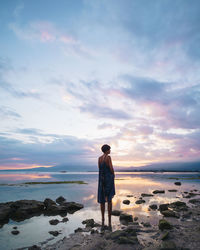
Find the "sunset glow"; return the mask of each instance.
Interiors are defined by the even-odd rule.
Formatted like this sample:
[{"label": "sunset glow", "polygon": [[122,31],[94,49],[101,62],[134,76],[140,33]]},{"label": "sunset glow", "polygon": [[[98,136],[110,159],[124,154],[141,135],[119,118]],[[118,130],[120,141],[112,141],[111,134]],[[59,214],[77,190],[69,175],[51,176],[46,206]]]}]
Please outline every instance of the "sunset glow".
[{"label": "sunset glow", "polygon": [[84,170],[96,170],[98,157],[102,153],[100,149],[104,143],[111,145],[111,156],[115,167],[137,167],[162,162],[191,162],[200,160],[200,91],[199,16],[200,2],[174,1],[141,1],[128,0],[90,1],[86,0],[70,1],[50,1],[18,0],[16,1],[1,1],[0,6],[1,23],[0,56],[0,170],[59,167],[65,170],[79,171]]}]

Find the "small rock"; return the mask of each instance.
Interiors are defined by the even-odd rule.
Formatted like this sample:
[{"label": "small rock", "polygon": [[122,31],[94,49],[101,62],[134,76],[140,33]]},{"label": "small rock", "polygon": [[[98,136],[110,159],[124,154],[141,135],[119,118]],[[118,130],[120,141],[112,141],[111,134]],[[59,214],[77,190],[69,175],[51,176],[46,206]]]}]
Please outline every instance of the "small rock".
[{"label": "small rock", "polygon": [[155,204],[151,204],[153,205],[149,205],[149,208],[153,210],[155,210],[159,207]]},{"label": "small rock", "polygon": [[161,193],[165,193],[165,190],[154,190],[153,193],[156,194]]},{"label": "small rock", "polygon": [[160,212],[161,211],[168,210],[169,204],[168,203],[166,204],[160,204],[159,207]]},{"label": "small rock", "polygon": [[62,222],[66,222],[70,220],[66,217],[62,219]]},{"label": "small rock", "polygon": [[30,250],[41,250],[41,248],[39,246],[35,245],[32,246],[27,249]]},{"label": "small rock", "polygon": [[166,232],[161,236],[161,240],[165,240],[169,238],[169,232],[168,231]]},{"label": "small rock", "polygon": [[138,240],[136,236],[125,237],[127,236],[122,236],[120,237],[119,237],[117,241],[119,245],[120,244],[135,244],[139,241]]},{"label": "small rock", "polygon": [[129,205],[130,204],[130,200],[125,200],[124,199],[123,204]]},{"label": "small rock", "polygon": [[49,234],[52,234],[54,236],[58,236],[59,234],[59,232],[57,231],[49,231]]},{"label": "small rock", "polygon": [[151,197],[155,195],[150,194],[142,193],[141,196],[144,197]]},{"label": "small rock", "polygon": [[133,197],[133,195],[128,195],[125,197]]},{"label": "small rock", "polygon": [[137,221],[138,219],[138,217],[134,217],[134,221]]},{"label": "small rock", "polygon": [[127,223],[130,222],[133,222],[133,218],[132,215],[127,214],[125,213],[121,213],[120,215],[120,219],[119,217],[120,221]]},{"label": "small rock", "polygon": [[115,216],[120,216],[121,213],[123,213],[119,210],[113,210],[111,214]]},{"label": "small rock", "polygon": [[84,230],[85,229],[79,227],[73,231],[76,233],[79,232],[83,232]]},{"label": "small rock", "polygon": [[144,222],[143,225],[145,227],[151,227],[151,224],[148,222]]},{"label": "small rock", "polygon": [[56,200],[57,203],[61,205],[63,202],[66,202],[66,200],[63,196],[59,196]]},{"label": "small rock", "polygon": [[141,200],[138,200],[134,203],[139,204],[145,203],[145,200],[139,199]]},{"label": "small rock", "polygon": [[196,205],[200,205],[200,199],[191,199],[190,201],[189,199],[189,203],[196,204]]},{"label": "small rock", "polygon": [[53,219],[48,222],[52,225],[57,225],[60,221],[56,219]]},{"label": "small rock", "polygon": [[166,217],[180,217],[178,216],[177,216],[175,212],[171,210],[164,210],[160,212],[162,213],[161,214],[165,216]]},{"label": "small rock", "polygon": [[14,230],[10,232],[14,235],[18,235],[20,232],[18,230]]},{"label": "small rock", "polygon": [[82,220],[82,224],[86,224],[86,227],[92,227],[90,228],[94,227],[94,219],[88,219],[83,221]]},{"label": "small rock", "polygon": [[56,205],[56,202],[55,202],[49,198],[47,198],[44,200],[44,204],[47,210],[48,209],[53,205]]},{"label": "small rock", "polygon": [[171,229],[172,227],[172,225],[167,221],[163,219],[159,220],[159,229],[162,230],[167,229]]},{"label": "small rock", "polygon": [[165,229],[172,229],[172,225],[167,221],[163,219],[159,221],[159,229],[163,231]]},{"label": "small rock", "polygon": [[13,229],[17,229],[17,226],[14,226]]},{"label": "small rock", "polygon": [[171,192],[177,192],[177,190],[175,189],[171,189],[167,191]]},{"label": "small rock", "polygon": [[173,184],[180,186],[181,184],[181,182],[176,182]]},{"label": "small rock", "polygon": [[173,250],[177,249],[175,243],[172,241],[163,241],[163,242],[160,247],[160,250]]}]

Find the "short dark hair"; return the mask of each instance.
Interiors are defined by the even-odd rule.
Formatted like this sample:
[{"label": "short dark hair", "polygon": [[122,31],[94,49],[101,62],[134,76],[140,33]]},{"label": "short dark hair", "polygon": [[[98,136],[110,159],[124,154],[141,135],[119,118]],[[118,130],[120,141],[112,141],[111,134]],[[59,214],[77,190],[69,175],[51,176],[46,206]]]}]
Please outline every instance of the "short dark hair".
[{"label": "short dark hair", "polygon": [[109,145],[105,144],[101,147],[102,152],[104,153],[108,151],[108,149],[109,151],[111,147]]}]

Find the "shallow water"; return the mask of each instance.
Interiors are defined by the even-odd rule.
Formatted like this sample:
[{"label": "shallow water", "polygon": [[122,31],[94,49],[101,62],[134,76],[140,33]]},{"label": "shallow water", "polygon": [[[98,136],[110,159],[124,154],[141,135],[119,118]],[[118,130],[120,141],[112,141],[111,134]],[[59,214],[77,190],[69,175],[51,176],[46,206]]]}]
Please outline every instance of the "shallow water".
[{"label": "shallow water", "polygon": [[[87,182],[89,184],[50,184],[24,185],[10,186],[0,185],[0,202],[14,201],[22,199],[33,199],[42,201],[47,197],[54,200],[61,195],[69,201],[74,201],[84,204],[84,208],[73,214],[68,214],[69,221],[65,223],[60,223],[56,225],[50,225],[48,221],[55,218],[62,220],[62,216],[36,216],[21,222],[16,222],[11,220],[0,229],[0,245],[3,250],[20,248],[30,246],[34,244],[48,244],[45,241],[49,240],[48,243],[53,243],[73,232],[78,227],[83,227],[81,222],[85,219],[92,218],[97,222],[101,222],[101,216],[98,203],[96,202],[97,196],[98,173],[94,172],[65,173],[55,172],[36,173],[24,172],[1,172],[0,177],[0,183],[4,184],[23,183],[29,181],[56,181],[79,180]],[[182,198],[182,192],[195,189],[200,190],[200,180],[192,178],[199,176],[200,173],[157,173],[137,172],[133,173],[121,172],[115,175],[115,180],[116,194],[113,200],[113,209],[119,209],[138,217],[140,223],[149,221],[152,224],[156,225],[160,217],[162,217],[158,211],[149,211],[149,204],[158,204],[172,202],[178,200],[188,201],[188,199]],[[144,197],[145,203],[138,205],[134,202],[138,200],[142,193],[152,193],[154,189],[165,190],[165,194],[157,194],[152,197]],[[120,226],[119,217],[112,216],[113,231]],[[47,232],[52,231],[61,230],[61,234],[55,238]],[[16,225],[21,234],[15,235],[11,234],[12,228]],[[178,186],[174,185],[175,179],[170,178],[180,178],[182,185]],[[124,199],[130,199],[130,205],[126,205],[122,203]],[[169,189],[177,189],[177,192],[168,192]],[[126,198],[127,195],[133,195],[133,197]]]}]

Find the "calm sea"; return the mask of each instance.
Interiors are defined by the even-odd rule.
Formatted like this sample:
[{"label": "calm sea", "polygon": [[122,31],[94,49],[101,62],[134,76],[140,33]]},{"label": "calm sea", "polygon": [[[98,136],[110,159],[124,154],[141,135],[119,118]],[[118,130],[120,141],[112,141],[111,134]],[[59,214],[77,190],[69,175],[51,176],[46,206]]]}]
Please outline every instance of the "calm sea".
[{"label": "calm sea", "polygon": [[[69,221],[65,223],[60,223],[56,225],[50,225],[48,220],[55,219],[62,220],[62,216],[36,216],[21,222],[16,222],[11,220],[0,229],[0,245],[3,250],[20,248],[24,247],[28,247],[35,244],[42,245],[51,244],[75,231],[73,230],[83,226],[81,222],[85,219],[93,218],[97,222],[101,223],[101,216],[97,199],[98,172],[68,172],[64,173],[58,172],[6,172],[1,171],[0,176],[0,184],[19,184],[15,186],[0,185],[0,202],[14,201],[22,199],[33,199],[42,201],[46,198],[50,198],[54,200],[61,195],[69,201],[74,201],[84,204],[84,209],[80,210],[73,214],[68,214]],[[200,173],[189,172],[185,173],[179,172],[169,173],[167,172],[163,173],[133,172],[135,173],[121,172],[117,172],[115,182],[116,194],[113,200],[113,209],[119,209],[138,217],[140,222],[145,222],[149,221],[152,224],[157,224],[162,215],[157,211],[149,211],[149,205],[171,202],[178,200],[188,201],[182,197],[182,192],[188,191],[196,189],[200,191]],[[50,184],[44,185],[40,184],[34,185],[19,185],[24,182],[69,181],[80,181],[88,182],[84,185],[76,184]],[[135,201],[138,200],[142,193],[152,193],[154,189],[165,190],[165,194],[160,194],[145,198],[146,203],[139,205],[135,204]],[[120,227],[119,218],[112,216],[113,230]],[[53,237],[47,232],[55,230],[60,230],[61,234],[57,237]],[[21,234],[15,235],[11,234],[13,226],[17,226]],[[183,185],[179,186],[174,185],[177,177]],[[130,205],[126,205],[121,202],[125,199],[130,199]],[[169,189],[178,189],[175,193],[168,192]],[[127,198],[127,195],[133,195],[133,197]]]}]

